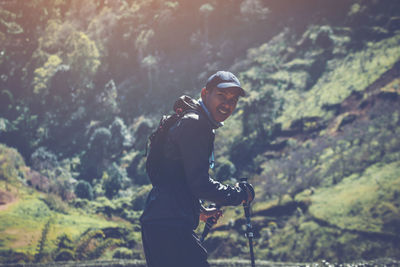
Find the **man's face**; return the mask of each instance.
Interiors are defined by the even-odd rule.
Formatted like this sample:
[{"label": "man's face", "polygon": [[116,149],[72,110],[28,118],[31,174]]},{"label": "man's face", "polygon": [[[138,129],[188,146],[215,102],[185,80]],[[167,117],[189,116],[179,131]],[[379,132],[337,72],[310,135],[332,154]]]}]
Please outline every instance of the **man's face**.
[{"label": "man's face", "polygon": [[201,96],[204,103],[211,114],[214,120],[218,122],[222,122],[226,120],[233,112],[236,107],[237,102],[239,98],[240,89],[236,88],[213,88],[212,90],[208,90],[204,87],[201,92]]}]

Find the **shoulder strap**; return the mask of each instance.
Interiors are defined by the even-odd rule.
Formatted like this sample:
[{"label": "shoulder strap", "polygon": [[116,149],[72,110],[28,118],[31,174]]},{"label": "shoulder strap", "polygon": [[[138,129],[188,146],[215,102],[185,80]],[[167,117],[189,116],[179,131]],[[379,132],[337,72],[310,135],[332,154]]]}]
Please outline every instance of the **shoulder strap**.
[{"label": "shoulder strap", "polygon": [[190,111],[194,111],[196,112],[200,106],[200,104],[195,100],[188,96],[184,95],[183,94],[174,104],[173,109],[175,112],[177,114],[181,116],[182,116],[188,112]]}]

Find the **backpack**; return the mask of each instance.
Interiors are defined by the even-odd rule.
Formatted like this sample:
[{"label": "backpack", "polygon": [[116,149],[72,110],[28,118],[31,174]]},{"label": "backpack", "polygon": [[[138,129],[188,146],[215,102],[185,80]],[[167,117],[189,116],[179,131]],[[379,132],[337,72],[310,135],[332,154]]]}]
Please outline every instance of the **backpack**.
[{"label": "backpack", "polygon": [[186,114],[190,112],[197,112],[199,105],[197,101],[187,96],[181,96],[175,103],[173,107],[174,114],[170,115],[163,115],[156,130],[152,132],[148,139],[147,149],[146,170],[147,174],[152,184],[156,185],[160,184],[162,177],[161,163],[164,159],[164,153],[163,151],[169,130],[179,120]]}]

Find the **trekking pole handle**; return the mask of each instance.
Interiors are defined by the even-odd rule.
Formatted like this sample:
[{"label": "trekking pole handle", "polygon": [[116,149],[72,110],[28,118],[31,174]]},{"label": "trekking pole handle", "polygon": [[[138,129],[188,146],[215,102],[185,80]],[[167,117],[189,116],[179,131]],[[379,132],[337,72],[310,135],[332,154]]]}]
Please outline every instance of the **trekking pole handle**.
[{"label": "trekking pole handle", "polygon": [[[251,186],[248,182],[248,180],[247,182],[248,178],[240,178],[240,183],[242,184],[246,184]],[[249,206],[251,201],[250,202],[246,200],[247,201],[243,202],[243,207],[248,206]],[[254,190],[253,192],[253,198],[254,196]]]}]

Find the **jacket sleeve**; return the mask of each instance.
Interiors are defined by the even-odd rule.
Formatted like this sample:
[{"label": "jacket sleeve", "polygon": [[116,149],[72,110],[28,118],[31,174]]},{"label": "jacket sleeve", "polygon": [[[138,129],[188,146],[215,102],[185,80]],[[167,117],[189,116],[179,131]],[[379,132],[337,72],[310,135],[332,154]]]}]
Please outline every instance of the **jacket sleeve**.
[{"label": "jacket sleeve", "polygon": [[245,197],[243,192],[239,187],[235,187],[223,184],[213,179],[209,175],[209,158],[213,144],[214,139],[214,135],[211,128],[205,120],[199,119],[199,115],[192,114],[183,118],[178,124],[175,130],[175,141],[178,146],[182,158],[184,169],[186,182],[191,192],[195,197],[213,202],[222,206],[235,205],[239,205]]}]

